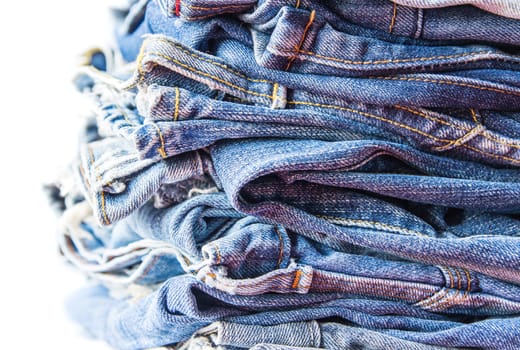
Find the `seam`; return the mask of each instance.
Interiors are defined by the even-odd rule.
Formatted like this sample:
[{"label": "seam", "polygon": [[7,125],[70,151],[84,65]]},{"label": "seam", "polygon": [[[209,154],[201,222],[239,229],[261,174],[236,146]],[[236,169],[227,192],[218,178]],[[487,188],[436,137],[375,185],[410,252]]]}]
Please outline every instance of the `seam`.
[{"label": "seam", "polygon": [[[357,224],[361,225],[364,224],[372,225],[375,227],[369,227],[369,228],[382,229],[386,229],[403,233],[407,235],[426,237],[430,237],[425,234],[421,232],[383,223],[375,221],[363,220],[359,219],[341,218],[333,217],[329,216],[317,215],[318,218],[324,219],[333,223],[343,224],[346,226],[354,226]],[[363,226],[359,226],[362,228],[368,228],[364,226]]]},{"label": "seam", "polygon": [[278,95],[277,96],[278,91],[278,87],[279,87],[278,83],[275,83],[274,82],[272,95],[273,105],[276,103]]},{"label": "seam", "polygon": [[179,112],[179,106],[180,102],[179,100],[180,96],[180,92],[178,87],[175,87],[175,102],[174,117],[174,121],[176,121],[178,120]]},{"label": "seam", "polygon": [[[416,133],[424,136],[439,142],[451,142],[452,140],[438,138],[434,136],[419,130],[383,117],[361,111],[346,107],[343,107],[335,105],[329,105],[317,103],[300,101],[288,101],[287,104],[300,105],[308,105],[318,107],[328,108],[348,111],[353,113],[383,121]],[[490,153],[466,144],[463,144],[460,146],[469,149],[477,153],[482,155],[504,160],[509,161],[513,163],[520,163],[519,159],[509,157]]]},{"label": "seam", "polygon": [[158,149],[158,152],[163,159],[167,158],[167,156],[165,150],[165,145],[163,136],[161,131],[157,124],[153,123],[151,124],[156,128],[160,141],[161,145]]},{"label": "seam", "polygon": [[274,226],[274,229],[278,236],[279,240],[279,255],[277,263],[277,268],[280,268],[283,257],[284,249],[284,245],[283,238],[277,226]]},{"label": "seam", "polygon": [[[101,189],[100,193],[101,201],[101,208],[103,216],[104,221],[106,225],[110,225],[110,221],[106,212],[105,194],[103,190]],[[88,151],[90,156],[91,164],[93,168],[97,178],[101,186],[101,177],[99,173],[96,165],[94,164],[95,160],[93,152],[90,146],[87,146]]]},{"label": "seam", "polygon": [[[395,108],[410,112],[411,113],[439,123],[445,125],[456,128],[462,130],[469,131],[474,129],[459,125],[453,124],[444,120],[434,117],[422,112],[404,106],[398,105],[394,105]],[[488,134],[490,132],[488,129],[484,129],[482,130],[486,133],[480,134],[480,136],[492,141],[496,142],[502,145],[514,148],[520,149],[520,145],[509,142],[502,140],[498,137]],[[476,112],[472,109],[470,109],[472,116],[473,121],[479,123],[476,117]]]},{"label": "seam", "polygon": [[[300,101],[288,101],[285,99],[280,99],[280,101],[284,101],[288,104],[299,105],[307,105],[349,111],[360,115],[369,117],[389,123],[419,134],[439,142],[451,142],[453,140],[441,139],[419,130],[397,122],[378,116],[350,108],[333,105],[328,105],[324,104]],[[243,88],[218,77],[193,68],[159,52],[152,52],[148,54],[158,56],[191,71],[213,79],[239,91],[255,96],[267,98],[272,100],[272,96],[266,94],[260,93]],[[515,163],[520,163],[520,160],[505,156],[490,153],[462,143],[461,147],[464,147],[482,155]],[[514,94],[511,92],[495,89],[493,91],[509,94]],[[468,84],[464,84],[479,89],[487,90],[485,88]],[[409,78],[404,78],[382,77],[384,79],[411,79]],[[274,83],[270,81],[262,81],[268,83]],[[251,79],[245,78],[250,81],[255,81]],[[456,84],[452,82],[446,82],[452,84]],[[376,78],[382,78],[380,77],[373,77]]]},{"label": "seam", "polygon": [[448,274],[450,289],[443,287],[442,292],[437,294],[433,294],[428,301],[428,299],[423,300],[416,304],[416,305],[422,307],[420,308],[424,308],[429,307],[445,298],[448,293],[454,286],[454,279],[453,275],[450,270],[449,267],[438,266],[440,270],[444,271]]},{"label": "seam", "polygon": [[302,272],[301,270],[297,270],[295,274],[295,277],[292,284],[292,289],[296,289],[297,288],[302,276]]},{"label": "seam", "polygon": [[480,122],[478,120],[476,111],[474,109],[470,109],[470,111],[472,118],[475,123],[480,124]]},{"label": "seam", "polygon": [[[311,51],[301,50],[301,49],[297,52],[305,55],[314,56],[325,60],[349,64],[354,65],[373,65],[391,63],[409,63],[433,60],[440,59],[448,59],[464,57],[476,55],[487,54],[494,54],[494,52],[488,51],[480,51],[449,55],[443,55],[423,57],[408,58],[398,59],[392,59],[369,61],[358,61],[345,59],[329,56],[322,55]],[[274,48],[273,50],[281,52],[293,53],[295,51],[284,49],[278,48]],[[509,60],[504,58],[500,61],[509,61],[513,62],[515,60]]]},{"label": "seam", "polygon": [[393,30],[395,25],[397,14],[397,5],[395,1],[393,1],[393,12],[390,25],[389,26],[389,33],[392,33]]},{"label": "seam", "polygon": [[268,80],[262,79],[257,79],[251,78],[240,72],[214,60],[208,59],[204,57],[190,51],[184,48],[180,45],[172,41],[168,40],[164,38],[153,38],[154,41],[162,42],[173,46],[177,49],[186,54],[202,61],[210,63],[214,65],[222,68],[242,78],[252,82],[267,83],[274,83]]},{"label": "seam", "polygon": [[[238,8],[249,7],[253,5],[251,4],[233,5],[229,5],[213,7],[205,7],[194,5],[187,4],[186,2],[182,1],[182,5],[191,9],[204,11],[208,11],[224,9],[229,9]],[[176,0],[176,2],[181,2],[180,0]]]},{"label": "seam", "polygon": [[159,52],[151,52],[150,55],[155,55],[167,60],[178,65],[195,73],[197,73],[203,76],[211,78],[226,85],[235,89],[252,95],[266,98],[271,99],[271,96],[269,95],[248,90],[218,77],[204,72],[196,69],[188,65],[182,63],[174,59]]},{"label": "seam", "polygon": [[292,64],[296,58],[304,42],[308,32],[315,18],[316,12],[314,9],[310,14],[308,22],[305,27],[299,42],[294,48],[294,50],[293,54],[290,58],[288,63],[285,69],[287,71],[289,70]]},{"label": "seam", "polygon": [[410,77],[406,78],[402,77],[390,77],[372,76],[369,76],[368,79],[394,80],[405,81],[415,81],[431,83],[460,86],[472,88],[480,90],[489,91],[505,94],[507,95],[520,96],[520,92],[508,91],[501,89],[490,87],[466,83],[456,82],[446,80],[423,78],[414,78]]},{"label": "seam", "polygon": [[453,140],[450,142],[442,146],[437,146],[432,148],[433,150],[438,151],[445,151],[457,146],[460,146],[466,142],[468,142],[475,137],[481,135],[482,131],[485,130],[484,126],[480,124],[479,124],[465,134],[460,137],[460,138]]},{"label": "seam", "polygon": [[469,272],[466,268],[461,268],[464,272],[466,274],[467,280],[467,287],[465,292],[463,298],[466,298],[470,292],[471,290],[471,285],[472,281],[471,276]]},{"label": "seam", "polygon": [[458,287],[456,290],[455,294],[452,296],[447,298],[438,304],[437,307],[442,307],[446,309],[453,306],[456,302],[456,300],[460,294],[461,290],[461,278],[462,280],[459,270],[456,268],[454,268],[458,281]]},{"label": "seam", "polygon": [[86,174],[82,165],[81,163],[78,167],[81,175],[84,180],[85,184],[90,192],[91,188],[91,187],[89,179],[86,176]]}]

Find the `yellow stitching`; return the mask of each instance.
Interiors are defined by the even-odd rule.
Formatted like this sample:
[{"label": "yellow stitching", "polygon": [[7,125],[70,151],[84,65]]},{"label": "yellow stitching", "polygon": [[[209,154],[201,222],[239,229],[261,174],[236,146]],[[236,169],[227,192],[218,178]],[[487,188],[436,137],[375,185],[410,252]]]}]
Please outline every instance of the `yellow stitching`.
[{"label": "yellow stitching", "polygon": [[464,268],[462,268],[462,269],[466,275],[467,279],[467,288],[463,297],[466,298],[469,293],[470,293],[471,289],[471,285],[472,281],[471,276],[468,270]]},{"label": "yellow stitching", "polygon": [[[437,141],[448,142],[452,142],[452,140],[440,139],[424,132],[390,120],[385,118],[374,115],[350,108],[309,102],[299,101],[288,101],[285,99],[280,99],[280,101],[284,101],[289,104],[300,105],[306,105],[350,111],[350,112],[384,121],[414,132]],[[261,97],[272,99],[272,96],[265,94],[259,93],[242,88],[236,85],[212,75],[198,70],[182,63],[172,58],[157,52],[153,52],[149,54],[160,56],[161,57],[191,71],[213,79],[226,85],[248,94]],[[515,163],[520,163],[520,160],[500,155],[492,154],[465,144],[460,147],[462,147],[470,149],[477,153],[487,156],[508,161]],[[384,77],[381,79],[402,79],[400,78]],[[469,85],[472,87],[479,88],[481,87]],[[269,83],[274,83],[270,81],[263,81]],[[503,91],[504,94],[509,92]],[[501,92],[499,89],[497,92]]]},{"label": "yellow stitching", "polygon": [[273,103],[276,101],[278,96],[277,97],[278,87],[278,83],[274,83],[273,88],[272,97]]},{"label": "yellow stitching", "polygon": [[[411,113],[416,115],[421,116],[427,119],[438,122],[442,124],[462,130],[469,131],[473,129],[460,125],[456,125],[438,118],[429,115],[421,112],[417,110],[414,110],[410,108],[398,105],[394,105],[395,108],[407,111]],[[511,143],[489,134],[487,133],[479,135],[487,139],[509,147],[516,148],[520,149],[520,145]],[[476,112],[471,108],[472,116],[474,121],[478,123],[478,121],[476,118]],[[486,128],[485,132],[490,132]],[[475,113],[475,116],[473,116],[473,113]]]},{"label": "yellow stitching", "polygon": [[[103,215],[106,226],[110,224],[110,221],[106,212],[105,203],[105,197],[104,192],[101,188],[101,194],[100,192],[101,200],[101,208]],[[87,148],[90,155],[91,164],[95,173],[97,178],[101,186],[101,177],[94,163],[95,161],[94,155],[92,150],[90,146],[87,147]]]},{"label": "yellow stitching", "polygon": [[254,79],[248,77],[242,73],[231,68],[224,64],[222,64],[213,60],[205,58],[190,51],[185,49],[181,46],[171,41],[164,38],[155,38],[152,40],[165,43],[173,46],[177,49],[186,54],[199,60],[210,63],[214,65],[222,68],[240,77],[252,82],[267,83],[273,83],[272,81],[261,79]]},{"label": "yellow stitching", "polygon": [[[434,150],[439,151],[443,151],[448,150],[454,146],[459,146],[470,140],[475,137],[482,134],[482,131],[485,130],[484,126],[480,124],[479,124],[459,138],[452,141],[446,144],[447,145],[433,147]],[[474,134],[478,134],[476,135],[474,137]],[[467,139],[470,138],[469,140]]]},{"label": "yellow stitching", "polygon": [[457,276],[458,281],[458,285],[457,289],[460,290],[461,290],[462,277],[461,276],[459,270],[458,272],[458,268],[454,268],[455,271]]},{"label": "yellow stitching", "polygon": [[216,263],[218,266],[221,262],[221,257],[219,249],[217,244],[215,244],[214,247],[217,259],[216,258]]},{"label": "yellow stitching", "polygon": [[291,287],[293,288],[291,289],[295,289],[297,288],[301,278],[302,274],[301,270],[297,270],[295,276],[294,280]]},{"label": "yellow stitching", "polygon": [[470,110],[472,117],[473,121],[478,124],[479,124],[479,122],[477,118],[476,111],[474,109],[470,109]]},{"label": "yellow stitching", "polygon": [[159,127],[154,123],[151,124],[156,128],[160,139],[161,147],[158,148],[158,152],[164,160],[167,156],[165,150],[165,145],[163,136],[161,131]]},{"label": "yellow stitching", "polygon": [[[310,51],[300,50],[297,52],[305,55],[314,56],[326,60],[343,63],[354,65],[373,65],[391,63],[404,63],[426,61],[437,59],[447,59],[463,57],[475,55],[486,54],[493,54],[493,52],[487,51],[481,51],[450,55],[442,55],[436,56],[424,57],[401,59],[375,60],[377,61],[356,61],[344,59],[328,56],[323,55]],[[276,48],[273,50],[282,52],[293,53],[293,50],[289,50]],[[503,60],[508,61],[505,57]]]},{"label": "yellow stitching", "polygon": [[300,49],[304,42],[308,32],[315,18],[316,11],[314,9],[310,14],[309,20],[307,24],[304,29],[303,33],[298,44],[294,48],[295,51],[289,60],[289,61],[285,69],[286,71],[289,70],[292,64],[296,58]]},{"label": "yellow stitching", "polygon": [[367,224],[375,226],[376,230],[381,228],[399,232],[405,232],[409,235],[414,235],[424,237],[428,237],[427,235],[418,231],[408,229],[379,222],[358,219],[342,218],[320,215],[315,215],[318,217],[329,221],[333,223],[337,223],[341,225],[342,223],[347,226],[349,226],[349,223],[356,224]]},{"label": "yellow stitching", "polygon": [[390,80],[413,81],[417,81],[433,83],[452,85],[472,88],[480,90],[490,91],[504,94],[516,96],[520,96],[520,92],[508,91],[501,89],[489,87],[475,85],[466,83],[454,82],[446,80],[431,79],[425,78],[413,78],[407,77],[409,78],[397,77],[389,77],[371,76],[367,78],[374,79]]},{"label": "yellow stitching", "polygon": [[213,279],[216,279],[217,275],[216,277],[216,274],[212,273],[207,273],[207,277],[208,276]]},{"label": "yellow stitching", "polygon": [[[422,308],[426,308],[429,307],[435,303],[439,302],[441,300],[448,294],[449,290],[447,289],[443,289],[443,290],[441,293],[432,295],[431,299],[429,300],[427,299],[421,302],[421,304],[416,304]],[[426,303],[422,303],[427,300],[429,301]]]},{"label": "yellow stitching", "polygon": [[178,120],[179,110],[179,98],[180,92],[178,87],[176,87],[175,90],[175,104],[174,117],[174,121],[176,121]]},{"label": "yellow stitching", "polygon": [[[328,108],[348,111],[353,113],[383,121],[403,128],[417,133],[424,136],[432,139],[436,141],[445,142],[452,142],[452,140],[442,139],[436,137],[429,134],[400,123],[375,115],[357,110],[351,108],[332,105],[300,101],[288,101],[287,104],[302,105],[308,105],[318,107]],[[515,163],[520,163],[520,160],[504,156],[489,153],[466,144],[462,144],[461,147],[467,148],[477,153],[495,158],[506,160]]]},{"label": "yellow stitching", "polygon": [[277,227],[278,226],[274,226],[275,231],[277,234],[280,242],[279,249],[279,255],[277,263],[277,267],[278,269],[281,265],[281,264],[283,257],[284,249],[284,245],[283,238]]},{"label": "yellow stitching", "polygon": [[395,25],[397,14],[397,5],[394,1],[393,3],[393,14],[391,20],[391,22],[389,28],[389,33],[392,33],[393,29]]},{"label": "yellow stitching", "polygon": [[182,5],[191,9],[205,11],[209,11],[213,10],[238,8],[249,7],[252,5],[250,4],[234,5],[230,5],[214,7],[203,7],[199,6],[191,5],[188,4],[183,1],[180,1]]},{"label": "yellow stitching", "polygon": [[195,73],[211,78],[228,86],[234,88],[238,90],[255,96],[264,97],[271,99],[270,95],[259,93],[245,89],[241,87],[222,79],[218,77],[204,72],[196,69],[188,65],[182,63],[178,61],[159,52],[153,52],[149,55],[155,55],[161,57],[178,65]]},{"label": "yellow stitching", "polygon": [[[444,288],[442,293],[432,295],[430,300],[426,299],[416,304],[423,308],[429,307],[430,306],[440,301],[448,294],[449,290],[449,289],[445,288]],[[448,267],[445,268],[441,266],[439,266],[440,269],[448,273],[448,276],[450,285],[450,289],[452,289],[453,289],[454,285],[453,276],[451,272]],[[428,300],[427,304],[425,302]]]},{"label": "yellow stitching", "polygon": [[295,6],[296,9],[298,9],[300,5],[300,0],[297,0]]}]

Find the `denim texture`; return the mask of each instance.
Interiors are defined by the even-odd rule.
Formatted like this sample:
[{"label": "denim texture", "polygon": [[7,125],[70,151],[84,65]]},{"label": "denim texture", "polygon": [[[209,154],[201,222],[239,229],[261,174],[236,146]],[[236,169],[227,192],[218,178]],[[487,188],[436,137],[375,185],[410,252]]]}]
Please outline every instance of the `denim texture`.
[{"label": "denim texture", "polygon": [[69,314],[92,335],[119,349],[241,350],[381,349],[520,349],[520,50],[520,24],[514,5],[504,1],[435,1],[195,0],[135,0],[114,11],[115,44],[86,51],[74,81],[77,90],[94,104],[80,132],[77,158],[45,189],[58,217],[58,245],[60,253],[92,283],[68,299]]},{"label": "denim texture", "polygon": [[397,0],[393,2],[408,6],[422,8],[433,8],[469,4],[493,13],[503,16],[513,18],[520,19],[520,4],[513,0],[488,0],[490,1],[482,0]]}]

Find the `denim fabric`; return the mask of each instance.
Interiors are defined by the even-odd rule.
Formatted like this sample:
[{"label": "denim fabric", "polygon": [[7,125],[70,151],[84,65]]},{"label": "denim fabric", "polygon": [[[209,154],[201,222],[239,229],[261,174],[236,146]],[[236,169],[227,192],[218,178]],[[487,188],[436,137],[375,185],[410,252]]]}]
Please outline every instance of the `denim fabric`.
[{"label": "denim fabric", "polygon": [[71,167],[47,188],[58,215],[58,247],[65,258],[97,284],[74,295],[68,302],[69,314],[91,334],[120,349],[139,349],[162,346],[185,350],[263,350],[360,349],[520,349],[520,220],[520,20],[503,16],[505,2],[445,2],[431,9],[426,2],[375,0],[360,1],[270,0],[211,1],[192,0],[132,0],[115,11],[117,47],[93,48],[84,55],[74,84],[94,105],[81,134],[79,152]]},{"label": "denim fabric", "polygon": [[[406,340],[429,344],[441,343],[445,346],[466,347],[483,347],[489,349],[513,349],[520,344],[516,330],[519,321],[517,317],[505,318],[495,318],[474,322],[469,324],[414,309],[402,303],[394,302],[374,302],[368,299],[342,298],[341,294],[272,295],[268,294],[254,297],[234,296],[208,288],[187,276],[171,278],[158,290],[139,300],[113,300],[105,288],[99,286],[84,290],[71,298],[69,302],[69,309],[73,317],[84,325],[89,332],[120,349],[137,349],[185,341],[197,330],[219,319],[242,324],[265,326],[335,317],[348,321],[363,327]],[[89,309],[88,314],[82,311]]]},{"label": "denim fabric", "polygon": [[468,4],[472,5],[493,13],[503,16],[513,18],[520,19],[520,4],[514,0],[395,0],[397,1],[391,0],[397,3],[407,6],[422,8],[430,8]]},{"label": "denim fabric", "polygon": [[[324,18],[337,28],[350,33],[367,34],[391,41],[399,41],[395,36],[403,36],[418,39],[469,42],[467,41],[488,42],[510,45],[519,45],[518,21],[490,14],[473,7],[465,6],[427,10],[422,9],[449,5],[449,1],[429,5],[424,2],[407,0],[391,2],[387,0],[357,0],[345,1],[285,0],[239,1],[226,1],[212,2],[196,0],[179,1],[171,0],[158,0],[166,16],[178,16],[190,21],[200,21],[224,14],[238,14],[241,21],[255,25],[261,25],[274,18],[279,10],[285,6],[308,10],[315,10],[317,15]],[[494,6],[496,14],[498,8],[497,1],[492,2],[480,1],[480,7],[490,11]],[[515,5],[509,5],[510,17],[518,17],[519,9],[514,9]],[[468,1],[452,1],[455,5],[472,2]],[[428,45],[427,41],[421,44]],[[409,6],[397,6],[397,4]]]},{"label": "denim fabric", "polygon": [[[518,282],[518,240],[515,234],[518,223],[516,219],[504,217],[504,226],[485,224],[486,220],[472,220],[471,214],[456,227],[457,235],[466,239],[431,239],[439,234],[414,225],[415,216],[403,215],[394,211],[388,201],[358,192],[360,190],[415,202],[440,204],[444,206],[465,208],[471,211],[491,211],[517,214],[519,209],[516,203],[514,172],[489,168],[475,168],[473,163],[444,163],[447,159],[421,155],[410,149],[401,154],[402,146],[374,142],[328,143],[316,141],[251,140],[246,142],[223,143],[211,149],[215,169],[234,207],[243,212],[264,218],[315,239],[329,235],[346,242],[376,249],[417,261],[463,267],[494,276],[507,281]],[[437,176],[431,176],[386,172],[384,166],[393,160],[411,161],[418,172],[434,171]],[[378,173],[361,173],[355,169],[370,169],[371,160]],[[442,175],[444,171],[452,176],[470,176],[466,178],[447,178]],[[449,227],[440,237],[452,238]],[[490,252],[483,259],[483,250]],[[412,209],[416,204],[405,204]]]},{"label": "denim fabric", "polygon": [[246,325],[228,322],[216,322],[196,332],[180,349],[184,350],[237,349],[274,349],[280,350],[301,349],[363,349],[382,350],[386,349],[403,350],[439,350],[448,348],[411,342],[401,339],[386,335],[382,333],[336,323],[319,323],[315,321],[308,322],[298,322],[269,326]]},{"label": "denim fabric", "polygon": [[[189,48],[171,39],[160,36],[152,36],[145,41],[138,62],[138,67],[134,81],[138,83],[148,80],[163,78],[164,68],[219,89],[236,97],[261,103],[283,106],[289,102],[291,90],[303,90],[321,97],[343,99],[369,104],[388,105],[402,104],[429,107],[481,108],[511,110],[518,109],[518,87],[505,81],[487,81],[479,77],[450,74],[440,74],[422,73],[393,76],[382,76],[372,75],[362,78],[354,78],[316,74],[306,74],[304,80],[300,74],[263,68],[255,62],[253,52],[247,46],[232,40],[221,41],[216,47],[216,57]],[[281,89],[273,95],[275,82]],[[466,99],[459,99],[454,96],[466,96]],[[509,71],[509,74],[516,75],[516,71]]]}]

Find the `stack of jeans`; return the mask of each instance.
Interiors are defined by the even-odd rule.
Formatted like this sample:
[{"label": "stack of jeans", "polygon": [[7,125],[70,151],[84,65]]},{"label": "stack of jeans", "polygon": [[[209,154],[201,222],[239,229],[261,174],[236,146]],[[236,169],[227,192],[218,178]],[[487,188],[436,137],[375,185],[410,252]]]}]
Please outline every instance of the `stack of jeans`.
[{"label": "stack of jeans", "polygon": [[120,349],[164,348],[189,350],[226,349],[282,350],[339,349],[520,349],[520,7],[516,1],[310,0],[135,0],[116,12],[116,47],[88,51],[75,84],[95,105],[80,137],[79,156],[50,190],[59,214],[59,247],[63,255],[93,282],[69,299],[71,316],[95,336]]}]

